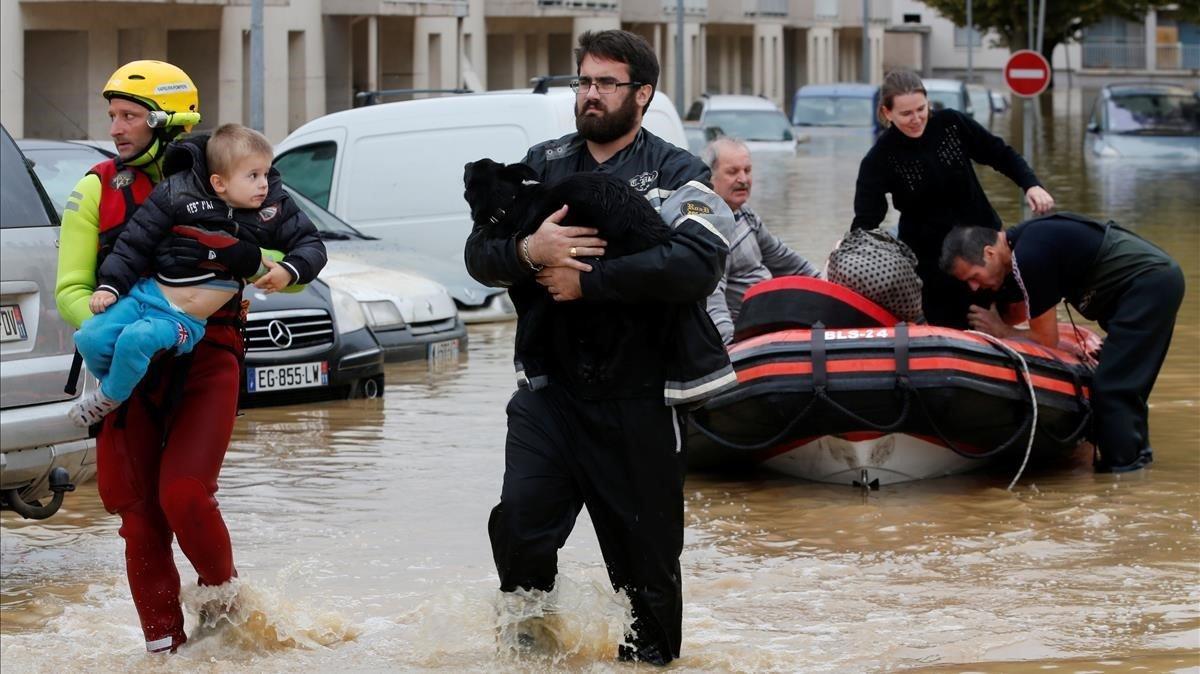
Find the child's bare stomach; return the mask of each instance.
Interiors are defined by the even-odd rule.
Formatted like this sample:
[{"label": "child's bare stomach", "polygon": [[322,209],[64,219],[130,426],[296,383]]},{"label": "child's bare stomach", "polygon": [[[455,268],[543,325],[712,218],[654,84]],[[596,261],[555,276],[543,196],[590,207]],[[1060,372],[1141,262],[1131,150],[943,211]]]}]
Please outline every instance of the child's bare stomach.
[{"label": "child's bare stomach", "polygon": [[229,301],[236,291],[194,286],[186,286],[182,287],[170,286],[157,282],[164,296],[174,305],[191,316],[201,319],[206,319]]}]

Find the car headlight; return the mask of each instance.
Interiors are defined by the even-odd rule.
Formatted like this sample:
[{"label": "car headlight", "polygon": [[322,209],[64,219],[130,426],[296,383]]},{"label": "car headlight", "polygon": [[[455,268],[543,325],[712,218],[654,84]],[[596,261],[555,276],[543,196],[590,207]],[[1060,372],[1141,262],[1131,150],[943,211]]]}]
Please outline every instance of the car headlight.
[{"label": "car headlight", "polygon": [[361,307],[366,318],[367,324],[376,329],[391,329],[405,326],[405,322],[398,307],[391,300],[361,301]]},{"label": "car headlight", "polygon": [[335,322],[339,334],[344,334],[362,329],[367,326],[367,321],[359,302],[346,292],[330,287]]}]

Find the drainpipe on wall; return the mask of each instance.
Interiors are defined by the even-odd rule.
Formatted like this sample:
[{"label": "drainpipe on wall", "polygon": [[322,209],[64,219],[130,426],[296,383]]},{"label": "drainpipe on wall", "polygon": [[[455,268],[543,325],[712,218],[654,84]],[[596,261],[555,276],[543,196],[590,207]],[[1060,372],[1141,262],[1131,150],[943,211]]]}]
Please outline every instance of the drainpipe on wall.
[{"label": "drainpipe on wall", "polygon": [[263,0],[251,0],[250,50],[250,106],[249,115],[250,127],[260,132],[264,132],[264,55],[263,32]]}]

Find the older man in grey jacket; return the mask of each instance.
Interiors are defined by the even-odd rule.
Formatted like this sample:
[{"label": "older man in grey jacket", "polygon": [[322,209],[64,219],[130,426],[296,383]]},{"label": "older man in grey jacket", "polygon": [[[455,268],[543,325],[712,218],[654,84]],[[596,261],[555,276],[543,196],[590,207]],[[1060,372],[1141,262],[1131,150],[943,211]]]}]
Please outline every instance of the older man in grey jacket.
[{"label": "older man in grey jacket", "polygon": [[783,275],[821,276],[817,268],[769,232],[762,220],[747,204],[752,187],[752,163],[749,149],[743,142],[723,136],[709,144],[703,154],[704,161],[711,168],[713,189],[728,204],[734,215],[733,232],[722,232],[728,240],[730,252],[726,264],[726,272],[719,286],[708,299],[707,309],[725,344],[732,342],[735,322],[740,312],[743,296],[749,287],[761,281]]}]

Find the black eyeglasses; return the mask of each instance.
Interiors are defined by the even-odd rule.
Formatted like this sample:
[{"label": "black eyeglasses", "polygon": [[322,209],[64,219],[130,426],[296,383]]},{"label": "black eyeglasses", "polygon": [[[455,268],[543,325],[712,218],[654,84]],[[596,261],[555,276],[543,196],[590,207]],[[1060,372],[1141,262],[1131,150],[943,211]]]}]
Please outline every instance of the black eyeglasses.
[{"label": "black eyeglasses", "polygon": [[616,91],[618,87],[627,86],[640,86],[644,83],[634,81],[624,82],[619,82],[615,78],[605,77],[594,79],[590,77],[580,77],[571,81],[569,86],[576,94],[589,92],[593,85],[599,94],[610,94]]}]

